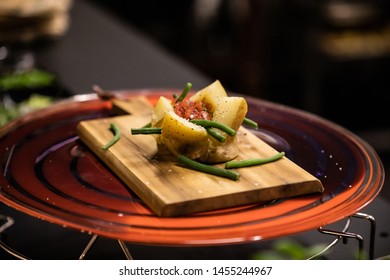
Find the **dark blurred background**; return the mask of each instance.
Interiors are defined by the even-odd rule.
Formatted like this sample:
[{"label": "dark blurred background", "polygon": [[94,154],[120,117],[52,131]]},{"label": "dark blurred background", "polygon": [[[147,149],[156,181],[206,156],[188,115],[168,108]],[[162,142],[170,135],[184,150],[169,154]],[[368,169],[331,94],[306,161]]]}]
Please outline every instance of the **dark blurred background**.
[{"label": "dark blurred background", "polygon": [[389,107],[385,101],[386,94],[390,89],[390,2],[383,0],[322,0],[318,1],[302,0],[189,0],[185,1],[175,0],[161,1],[91,0],[117,17],[142,31],[168,50],[193,65],[212,78],[219,79],[229,90],[286,104],[313,112],[335,121],[351,129],[361,131],[389,127],[385,112]]}]

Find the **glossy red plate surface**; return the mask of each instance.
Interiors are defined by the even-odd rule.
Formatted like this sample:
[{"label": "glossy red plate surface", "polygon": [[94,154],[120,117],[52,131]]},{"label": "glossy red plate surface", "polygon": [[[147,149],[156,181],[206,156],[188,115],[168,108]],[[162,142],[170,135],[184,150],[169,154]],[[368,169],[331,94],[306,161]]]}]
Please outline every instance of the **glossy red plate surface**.
[{"label": "glossy red plate surface", "polygon": [[[318,228],[354,214],[373,200],[382,188],[384,177],[383,165],[372,147],[352,133],[328,121],[302,111],[246,96],[249,106],[248,117],[257,121],[261,128],[253,132],[279,151],[285,151],[287,157],[321,180],[325,188],[325,193],[267,202],[174,218],[163,218],[155,216],[139,198],[133,193],[78,139],[75,128],[80,120],[111,116],[110,103],[96,99],[93,95],[82,95],[13,121],[0,130],[0,157],[2,161],[2,170],[0,178],[0,200],[8,205],[35,217],[83,231],[132,242],[148,244],[191,245],[232,244],[280,237]],[[172,95],[170,90],[137,90],[117,93],[126,97],[145,95],[153,102],[161,95]]]}]

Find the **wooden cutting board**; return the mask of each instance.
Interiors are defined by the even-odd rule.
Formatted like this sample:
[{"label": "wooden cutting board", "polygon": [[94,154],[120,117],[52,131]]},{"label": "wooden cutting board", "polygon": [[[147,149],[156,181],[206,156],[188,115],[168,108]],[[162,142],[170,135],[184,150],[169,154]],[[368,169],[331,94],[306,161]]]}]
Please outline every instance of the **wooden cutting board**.
[{"label": "wooden cutting board", "polygon": [[[277,161],[259,166],[244,168],[237,170],[241,175],[238,181],[228,179],[191,170],[179,164],[173,157],[157,155],[157,146],[153,135],[131,135],[130,128],[139,128],[150,122],[152,107],[145,98],[135,98],[128,101],[114,101],[114,107],[121,112],[126,112],[130,114],[107,118],[81,121],[76,129],[82,141],[114,172],[159,216],[176,216],[271,200],[279,198],[289,197],[319,192],[323,192],[323,186],[318,179],[285,157]],[[242,126],[238,133],[240,156],[236,159],[262,158],[274,155],[278,152]],[[102,150],[102,146],[110,140],[113,135],[109,128],[111,123],[115,123],[120,128],[121,138],[117,143],[107,150]]]}]

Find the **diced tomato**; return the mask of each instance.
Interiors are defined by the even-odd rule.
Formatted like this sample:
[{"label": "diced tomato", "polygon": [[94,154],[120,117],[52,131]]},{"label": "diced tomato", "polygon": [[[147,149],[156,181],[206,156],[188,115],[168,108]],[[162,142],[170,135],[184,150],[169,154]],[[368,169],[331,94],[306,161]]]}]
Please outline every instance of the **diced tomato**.
[{"label": "diced tomato", "polygon": [[177,115],[183,118],[188,119],[204,119],[211,120],[211,117],[209,113],[208,114],[207,106],[203,103],[199,101],[195,101],[195,102],[188,99],[186,99],[180,102],[176,102],[174,105],[174,110]]}]

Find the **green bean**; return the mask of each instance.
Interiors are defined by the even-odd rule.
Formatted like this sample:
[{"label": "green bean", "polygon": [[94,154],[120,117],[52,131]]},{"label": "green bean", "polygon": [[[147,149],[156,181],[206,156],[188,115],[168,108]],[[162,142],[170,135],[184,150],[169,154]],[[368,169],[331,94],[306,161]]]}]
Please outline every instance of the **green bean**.
[{"label": "green bean", "polygon": [[151,127],[143,127],[141,128],[132,128],[131,130],[131,134],[135,135],[140,134],[160,134],[162,133],[162,129],[161,128]]},{"label": "green bean", "polygon": [[114,134],[114,135],[110,141],[102,147],[103,150],[107,150],[119,140],[121,135],[119,127],[116,124],[112,123],[110,125],[110,129]]},{"label": "green bean", "polygon": [[230,136],[234,136],[236,133],[236,131],[230,127],[224,124],[214,121],[202,119],[193,119],[188,121],[190,121],[190,122],[204,127],[205,128],[217,128],[221,130]]},{"label": "green bean", "polygon": [[227,169],[236,168],[240,168],[252,166],[259,165],[272,162],[281,159],[285,154],[285,152],[280,152],[273,156],[266,158],[260,158],[250,159],[238,161],[230,161],[225,163],[225,168]]},{"label": "green bean", "polygon": [[255,129],[258,129],[258,125],[257,122],[254,121],[248,118],[244,118],[243,120],[243,124]]},{"label": "green bean", "polygon": [[239,173],[214,166],[209,165],[198,162],[187,157],[183,155],[179,155],[177,159],[188,167],[194,170],[222,177],[225,177],[234,180],[238,180],[240,176],[240,174]]},{"label": "green bean", "polygon": [[217,131],[215,129],[211,128],[207,128],[206,131],[207,129],[208,134],[218,141],[219,142],[224,143],[226,141],[226,137],[225,137]]},{"label": "green bean", "polygon": [[181,94],[177,99],[176,97],[175,103],[183,101],[192,87],[192,85],[189,81]]}]

